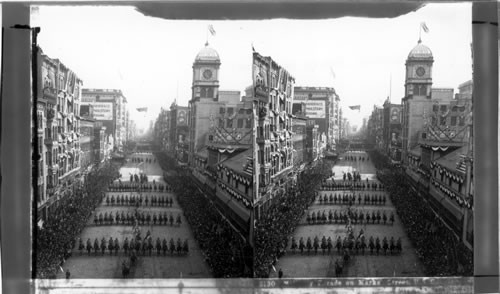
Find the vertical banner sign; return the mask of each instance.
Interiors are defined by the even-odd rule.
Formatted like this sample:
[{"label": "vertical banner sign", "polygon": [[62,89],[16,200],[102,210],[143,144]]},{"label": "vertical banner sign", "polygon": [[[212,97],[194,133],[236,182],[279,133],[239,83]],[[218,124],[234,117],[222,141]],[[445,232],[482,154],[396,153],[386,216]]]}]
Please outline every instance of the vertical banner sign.
[{"label": "vertical banner sign", "polygon": [[253,68],[252,77],[253,81],[254,97],[258,97],[267,98],[268,94],[269,85],[268,81],[269,71],[269,65],[266,61],[264,57],[257,53],[253,53]]}]

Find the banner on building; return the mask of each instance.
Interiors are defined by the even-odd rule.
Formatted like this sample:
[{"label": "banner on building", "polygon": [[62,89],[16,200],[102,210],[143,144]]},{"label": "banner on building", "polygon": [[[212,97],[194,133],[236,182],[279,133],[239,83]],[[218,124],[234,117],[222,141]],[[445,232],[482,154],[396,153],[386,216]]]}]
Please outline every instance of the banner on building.
[{"label": "banner on building", "polygon": [[91,102],[87,103],[93,107],[93,113],[94,119],[101,121],[104,121],[113,120],[113,104],[111,103],[95,102]]},{"label": "banner on building", "polygon": [[325,118],[326,116],[326,112],[325,101],[317,100],[310,100],[305,102],[306,106],[306,116],[309,118]]},{"label": "banner on building", "polygon": [[266,58],[255,52],[254,51],[253,58],[253,69],[252,73],[254,94],[255,97],[268,97],[269,85],[268,81],[270,68],[271,59],[268,57]]},{"label": "banner on building", "polygon": [[94,96],[82,96],[81,103],[83,106],[84,104],[89,105],[91,103],[96,102],[96,97]]},{"label": "banner on building", "polygon": [[271,90],[276,90],[279,92],[284,93],[285,96],[289,97],[293,96],[293,85],[295,81],[293,77],[289,74],[287,70],[273,61],[271,57],[265,57],[254,51],[253,56],[252,75],[253,83],[254,97],[260,97],[267,98]]},{"label": "banner on building", "polygon": [[187,126],[188,122],[187,113],[187,109],[179,109],[177,115],[177,125],[180,126]]},{"label": "banner on building", "polygon": [[390,116],[391,123],[400,123],[400,112],[399,108],[397,108],[393,107],[391,110],[391,118]]}]

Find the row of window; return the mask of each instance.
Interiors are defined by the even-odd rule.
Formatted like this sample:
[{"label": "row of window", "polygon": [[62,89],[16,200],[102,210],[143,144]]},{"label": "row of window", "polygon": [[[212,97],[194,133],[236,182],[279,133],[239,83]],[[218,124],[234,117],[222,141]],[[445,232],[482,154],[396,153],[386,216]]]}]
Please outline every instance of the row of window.
[{"label": "row of window", "polygon": [[[444,112],[448,111],[448,105],[433,105],[433,112],[437,112],[439,111]],[[452,112],[463,112],[467,109],[466,108],[465,106],[460,106],[454,105],[456,106],[452,106],[451,109]]]},{"label": "row of window", "polygon": [[[239,187],[241,183],[238,180],[234,179],[233,178],[231,175],[225,174],[221,170],[220,174],[220,178],[222,179],[226,178],[226,182],[234,188],[238,190],[240,192]],[[245,194],[248,195],[250,186],[244,185],[243,186],[245,190]]]},{"label": "row of window", "polygon": [[[456,126],[457,124],[457,118],[458,120],[458,125],[460,126],[464,126],[465,124],[465,117],[459,116],[452,116],[451,115],[449,124],[452,126]],[[448,122],[447,117],[439,117],[439,124],[442,126],[446,126]],[[432,117],[432,125],[436,126],[438,121],[436,117]]]},{"label": "row of window", "polygon": [[[448,186],[453,188],[453,182],[451,178],[448,178],[446,182],[445,179],[445,173],[441,173],[443,174],[440,174],[440,178],[441,182],[447,184]],[[463,185],[462,183],[457,183],[458,185],[456,189],[459,193],[462,193]],[[434,174],[434,178],[437,178],[437,171],[435,168],[433,174]]]},{"label": "row of window", "polygon": [[[224,120],[223,118],[219,118],[219,122],[218,126],[224,128],[233,128],[233,119],[230,119],[228,118]],[[251,119],[245,119],[239,118],[241,119],[237,119],[237,122],[236,127],[239,128],[243,128],[245,124],[245,128],[251,128]]]},{"label": "row of window", "polygon": [[[234,114],[234,109],[233,107],[229,107],[225,108],[226,107],[221,107],[219,112],[221,115],[226,114],[230,116]],[[252,114],[252,109],[248,109],[240,108],[238,111],[239,114]]]}]

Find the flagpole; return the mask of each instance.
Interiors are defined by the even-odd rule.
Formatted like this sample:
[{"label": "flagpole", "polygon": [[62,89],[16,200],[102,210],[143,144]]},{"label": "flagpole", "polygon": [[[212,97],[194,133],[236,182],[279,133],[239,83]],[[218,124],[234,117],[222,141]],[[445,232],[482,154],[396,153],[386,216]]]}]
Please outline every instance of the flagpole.
[{"label": "flagpole", "polygon": [[422,24],[420,25],[419,34],[419,42],[417,43],[421,43],[421,38]]},{"label": "flagpole", "polygon": [[391,103],[391,101],[392,95],[391,97],[392,91],[392,72],[390,75],[390,88],[389,103]]}]

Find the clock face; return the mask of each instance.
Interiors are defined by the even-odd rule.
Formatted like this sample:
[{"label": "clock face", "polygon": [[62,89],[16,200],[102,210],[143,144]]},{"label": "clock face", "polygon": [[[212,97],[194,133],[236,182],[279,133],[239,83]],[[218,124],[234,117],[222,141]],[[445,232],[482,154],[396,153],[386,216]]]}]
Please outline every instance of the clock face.
[{"label": "clock face", "polygon": [[422,76],[425,74],[425,69],[422,67],[418,67],[416,71],[416,74],[421,77]]},{"label": "clock face", "polygon": [[206,79],[211,79],[212,77],[212,71],[207,69],[203,71],[203,77]]}]

